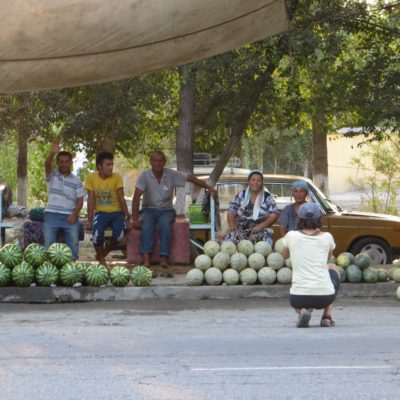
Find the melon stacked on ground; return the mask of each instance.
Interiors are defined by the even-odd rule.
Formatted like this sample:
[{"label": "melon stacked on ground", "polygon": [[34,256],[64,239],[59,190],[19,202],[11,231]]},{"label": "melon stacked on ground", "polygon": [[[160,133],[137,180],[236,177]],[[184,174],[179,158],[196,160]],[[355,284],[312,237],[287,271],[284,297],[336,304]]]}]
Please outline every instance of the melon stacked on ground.
[{"label": "melon stacked on ground", "polygon": [[[205,242],[204,253],[196,257],[193,268],[188,272],[186,278],[188,285],[197,286],[204,284],[215,285],[225,284],[230,285],[242,284],[247,285],[258,284],[271,285],[276,283],[285,284],[290,284],[292,280],[291,258],[285,260],[282,255],[283,249],[282,239],[278,239],[273,251],[267,242],[259,242],[253,245],[249,240],[241,240],[236,247],[233,242],[224,242],[220,244],[216,241]],[[354,257],[351,253],[345,252],[331,258],[326,262],[337,264],[341,282],[357,283],[362,282],[370,283],[383,282],[390,280],[400,282],[400,266],[394,266],[388,270],[381,268],[376,269],[371,266],[371,260],[368,254],[362,252]]]},{"label": "melon stacked on ground", "polygon": [[[348,252],[343,252],[336,257],[329,260],[331,263],[336,264],[339,270],[341,282],[358,283],[363,282],[368,283],[385,282],[393,278],[390,271],[383,268],[373,268],[370,256],[366,253],[360,253],[355,256]],[[393,267],[392,270],[395,270],[399,267]]]},{"label": "melon stacked on ground", "polygon": [[150,270],[144,266],[139,266],[133,269],[132,273],[124,266],[114,266],[109,273],[105,265],[73,262],[71,249],[65,243],[55,243],[46,250],[45,247],[39,244],[30,244],[23,252],[19,246],[12,244],[7,244],[0,249],[0,286],[14,285],[24,287],[35,285],[46,286],[54,286],[59,284],[67,286],[75,286],[85,284],[92,286],[102,286],[107,285],[109,281],[115,286],[120,287],[126,286],[131,282],[137,286],[147,286],[151,284],[152,279]]},{"label": "melon stacked on ground", "polygon": [[276,282],[284,284],[290,284],[292,275],[291,266],[289,262],[285,265],[285,261],[283,257],[278,251],[274,251],[268,243],[264,241],[254,244],[248,240],[241,240],[236,247],[233,242],[224,242],[220,244],[216,241],[209,241],[204,244],[204,254],[197,256],[194,262],[195,268],[190,270],[186,275],[186,279],[189,285],[194,286],[198,286],[205,283],[209,285],[235,285],[239,284],[246,285],[260,284],[270,285]]}]

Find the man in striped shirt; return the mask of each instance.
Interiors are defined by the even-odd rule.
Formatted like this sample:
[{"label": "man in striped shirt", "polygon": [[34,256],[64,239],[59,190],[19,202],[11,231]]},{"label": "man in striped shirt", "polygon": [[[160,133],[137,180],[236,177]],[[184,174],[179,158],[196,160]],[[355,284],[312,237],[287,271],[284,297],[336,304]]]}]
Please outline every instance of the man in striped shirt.
[{"label": "man in striped shirt", "polygon": [[[60,145],[58,140],[53,140],[50,152],[45,161],[45,169],[48,188],[48,203],[45,212],[43,230],[46,249],[57,240],[57,235],[59,231],[63,231],[66,244],[71,248],[73,261],[78,258],[79,248],[79,214],[83,205],[84,191],[82,183],[78,177],[71,173],[72,165],[72,157],[71,153],[64,151],[60,151]],[[56,153],[56,159],[57,169],[52,169],[52,161]]]}]

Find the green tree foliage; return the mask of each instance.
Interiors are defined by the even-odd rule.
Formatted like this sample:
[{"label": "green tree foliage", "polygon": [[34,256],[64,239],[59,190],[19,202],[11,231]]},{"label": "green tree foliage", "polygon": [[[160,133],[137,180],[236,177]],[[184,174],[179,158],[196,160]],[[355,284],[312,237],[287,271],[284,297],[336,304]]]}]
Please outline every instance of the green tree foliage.
[{"label": "green tree foliage", "polygon": [[17,174],[16,176],[17,161],[15,155],[17,153],[17,149],[15,137],[11,135],[3,138],[0,142],[0,183],[7,183],[11,188],[14,194],[16,192],[17,184]]},{"label": "green tree foliage", "polygon": [[29,180],[28,183],[28,203],[30,207],[44,207],[47,202],[48,193],[47,192],[47,185],[45,177],[44,163],[50,149],[50,144],[42,140],[32,140],[29,144],[29,155],[31,155],[28,159]]},{"label": "green tree foliage", "polygon": [[66,91],[66,104],[62,105],[67,114],[62,132],[65,144],[71,148],[77,149],[79,145],[83,146],[89,157],[104,149],[116,151],[133,160],[138,164],[145,159],[146,160],[151,149],[169,146],[176,129],[177,89],[177,75],[175,71],[166,70],[139,78],[93,86],[82,87]]}]

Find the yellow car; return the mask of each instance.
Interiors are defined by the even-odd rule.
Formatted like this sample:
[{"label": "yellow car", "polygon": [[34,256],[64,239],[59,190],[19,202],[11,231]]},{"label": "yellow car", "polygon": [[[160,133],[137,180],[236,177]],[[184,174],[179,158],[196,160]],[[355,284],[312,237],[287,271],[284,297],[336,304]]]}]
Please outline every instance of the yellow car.
[{"label": "yellow car", "polygon": [[[322,213],[322,230],[330,232],[334,237],[336,244],[335,255],[347,251],[356,254],[365,252],[369,254],[374,264],[391,264],[394,256],[400,254],[400,217],[374,213],[342,210],[331,202],[310,180],[301,176],[289,175],[276,175],[264,174],[265,185],[269,192],[273,194],[279,210],[292,202],[292,182],[299,180],[306,182],[309,188],[308,201],[315,202],[319,206]],[[247,174],[223,174],[217,184],[221,214],[227,210],[229,202],[233,200],[235,194],[247,187]],[[274,225],[275,239],[279,238],[278,222]],[[202,176],[201,179],[207,179],[206,175]]]}]

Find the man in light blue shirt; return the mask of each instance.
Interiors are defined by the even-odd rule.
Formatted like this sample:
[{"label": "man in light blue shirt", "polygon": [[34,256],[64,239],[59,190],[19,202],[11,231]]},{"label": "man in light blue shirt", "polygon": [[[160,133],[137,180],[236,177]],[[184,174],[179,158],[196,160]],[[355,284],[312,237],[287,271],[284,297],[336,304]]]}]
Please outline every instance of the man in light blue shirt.
[{"label": "man in light blue shirt", "polygon": [[[59,140],[53,140],[50,152],[45,161],[45,169],[48,188],[48,202],[45,213],[43,229],[45,244],[46,248],[57,241],[57,235],[59,231],[63,231],[66,244],[71,248],[73,261],[78,258],[79,248],[79,214],[83,204],[84,191],[82,183],[78,177],[71,173],[72,167],[72,157],[71,153],[64,151],[60,151]],[[57,165],[57,169],[53,170],[51,162],[57,153],[56,161]]]}]

